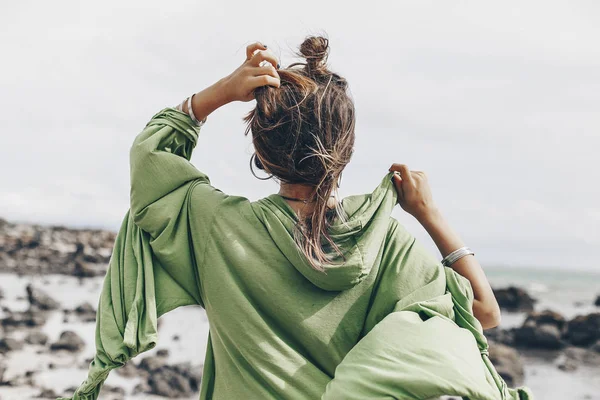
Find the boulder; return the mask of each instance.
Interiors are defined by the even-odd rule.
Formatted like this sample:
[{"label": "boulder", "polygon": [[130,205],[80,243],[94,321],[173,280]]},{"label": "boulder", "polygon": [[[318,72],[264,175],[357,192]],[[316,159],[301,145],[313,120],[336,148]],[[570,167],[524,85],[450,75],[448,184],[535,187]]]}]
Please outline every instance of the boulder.
[{"label": "boulder", "polygon": [[5,317],[0,321],[2,325],[7,328],[32,327],[36,327],[43,326],[46,322],[46,313],[40,312],[34,308],[30,308],[29,310],[22,312],[8,312],[6,317]]},{"label": "boulder", "polygon": [[533,299],[524,289],[513,286],[507,287],[509,288],[493,289],[494,294],[500,307],[501,308],[511,312],[528,311],[534,311],[534,305],[537,300]]},{"label": "boulder", "polygon": [[31,306],[34,306],[41,310],[54,310],[59,308],[60,304],[39,288],[35,288],[32,284],[28,284],[26,288],[28,300]]},{"label": "boulder", "polygon": [[577,316],[568,322],[567,331],[565,337],[571,344],[578,346],[593,346],[600,337],[600,312],[597,312],[586,315],[581,315]]},{"label": "boulder", "polygon": [[599,306],[600,308],[600,295],[598,295],[594,303],[595,306]]},{"label": "boulder", "polygon": [[85,343],[81,337],[72,331],[65,331],[61,333],[61,334],[57,342],[51,344],[50,349],[54,351],[60,350],[64,350],[72,352],[76,352],[81,351],[85,347]]},{"label": "boulder", "polygon": [[95,322],[96,320],[96,311],[93,306],[89,303],[88,304],[87,302],[80,305],[74,309],[75,314],[79,317],[78,318],[84,322]]},{"label": "boulder", "polygon": [[523,363],[517,350],[508,346],[492,341],[488,341],[489,345],[489,355],[490,359],[496,368],[498,372],[505,380],[508,386],[513,387],[522,385],[524,381],[524,370]]},{"label": "boulder", "polygon": [[148,384],[150,388],[149,393],[170,398],[174,398],[189,397],[195,394],[199,389],[201,377],[201,367],[197,368],[193,368],[190,363],[183,363],[171,366],[166,365],[153,372],[148,379]]},{"label": "boulder", "polygon": [[534,312],[530,313],[520,328],[514,329],[514,345],[527,347],[549,349],[560,349],[566,344],[562,338],[566,330],[566,319],[559,313],[549,310],[545,310],[540,312]]},{"label": "boulder", "polygon": [[24,340],[26,343],[34,345],[43,345],[47,344],[48,340],[48,335],[38,330],[30,332],[26,335],[26,336]]},{"label": "boulder", "polygon": [[138,366],[139,369],[149,372],[153,372],[166,365],[168,361],[164,357],[156,356],[148,356],[141,360]]}]

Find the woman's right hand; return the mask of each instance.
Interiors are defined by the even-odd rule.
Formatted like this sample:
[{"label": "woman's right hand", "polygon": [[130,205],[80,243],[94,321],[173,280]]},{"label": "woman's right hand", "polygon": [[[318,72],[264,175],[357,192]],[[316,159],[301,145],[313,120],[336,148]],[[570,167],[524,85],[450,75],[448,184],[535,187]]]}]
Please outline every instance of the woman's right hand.
[{"label": "woman's right hand", "polygon": [[410,171],[408,167],[404,164],[395,163],[389,168],[389,172],[394,171],[393,180],[398,196],[398,202],[403,209],[408,213],[414,216],[417,220],[421,220],[437,210],[432,198],[431,191],[425,173],[421,171]]},{"label": "woman's right hand", "polygon": [[281,82],[277,70],[280,66],[276,56],[264,45],[259,42],[255,42],[247,46],[246,51],[246,59],[238,68],[229,75],[221,80],[225,85],[223,90],[226,94],[227,102],[238,101],[246,102],[254,99],[254,90],[258,87],[267,85],[275,87],[280,87]]}]

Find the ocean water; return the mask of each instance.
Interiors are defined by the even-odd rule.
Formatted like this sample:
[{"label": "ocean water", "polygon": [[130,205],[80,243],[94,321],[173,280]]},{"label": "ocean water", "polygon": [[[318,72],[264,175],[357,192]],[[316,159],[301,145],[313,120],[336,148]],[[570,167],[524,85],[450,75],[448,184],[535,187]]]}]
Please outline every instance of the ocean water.
[{"label": "ocean water", "polygon": [[[492,286],[497,288],[515,285],[524,288],[537,300],[536,309],[540,310],[548,308],[561,313],[568,318],[578,315],[600,310],[593,305],[596,296],[600,294],[600,273],[563,270],[552,270],[505,268],[485,268],[485,272]],[[21,351],[8,353],[5,362],[8,367],[4,377],[9,380],[28,371],[37,371],[33,378],[38,387],[51,388],[61,394],[66,388],[79,385],[85,378],[86,370],[74,366],[85,364],[84,360],[93,356],[95,323],[82,323],[73,317],[66,318],[62,311],[51,312],[47,324],[41,329],[50,336],[50,342],[55,341],[63,330],[74,330],[86,341],[86,347],[81,353],[70,355],[41,352],[42,347],[27,346]],[[533,390],[537,400],[600,400],[600,368],[581,367],[571,373],[557,369],[558,356],[538,355],[534,352],[527,352],[521,355],[525,363],[525,384]],[[103,278],[83,279],[59,275],[37,276],[20,276],[9,274],[0,274],[0,284],[5,296],[1,303],[12,310],[23,310],[27,308],[25,286],[30,282],[46,291],[61,304],[63,309],[72,309],[86,301],[96,306]],[[167,314],[160,319],[159,330],[159,342],[156,348],[139,356],[136,361],[161,349],[168,349],[170,354],[169,360],[174,363],[188,361],[197,364],[203,364],[209,327],[205,312],[198,307],[183,307]],[[40,390],[29,387],[12,387],[0,386],[0,400],[33,398]],[[129,394],[140,378],[125,378],[112,371],[106,384],[122,386]],[[516,326],[523,322],[524,314],[503,312],[502,327]],[[158,398],[146,395],[126,396],[131,400]],[[22,338],[25,332],[17,332],[15,337]],[[48,369],[49,362],[55,364],[56,368]],[[5,313],[0,309],[0,317]]]}]

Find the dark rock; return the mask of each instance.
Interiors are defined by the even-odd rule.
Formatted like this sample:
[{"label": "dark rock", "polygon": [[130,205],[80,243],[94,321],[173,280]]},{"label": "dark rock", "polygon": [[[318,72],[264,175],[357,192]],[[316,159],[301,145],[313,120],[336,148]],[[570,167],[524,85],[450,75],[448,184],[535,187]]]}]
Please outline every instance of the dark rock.
[{"label": "dark rock", "polygon": [[26,343],[34,345],[43,345],[47,344],[48,340],[48,335],[40,331],[37,330],[32,332],[28,333],[24,340]]},{"label": "dark rock", "polygon": [[0,354],[4,354],[10,352],[10,351],[14,351],[22,349],[23,345],[23,343],[15,339],[11,338],[3,337],[5,338],[0,338]]},{"label": "dark rock", "polygon": [[164,357],[152,356],[148,356],[141,360],[137,368],[144,370],[148,372],[153,372],[166,365],[166,361]]},{"label": "dark rock", "polygon": [[515,342],[514,335],[514,329],[503,329],[499,327],[494,327],[496,328],[489,329],[485,331],[485,337],[495,342],[510,346],[514,346]]},{"label": "dark rock", "polygon": [[598,295],[594,303],[595,306],[599,306],[600,308],[600,295]]},{"label": "dark rock", "polygon": [[22,312],[10,312],[6,317],[1,320],[2,325],[5,327],[36,327],[43,326],[46,322],[46,314],[38,311],[34,308],[30,308],[29,310]]},{"label": "dark rock", "polygon": [[121,387],[116,386],[104,385],[102,389],[104,393],[109,393],[114,394],[119,396],[116,398],[122,398],[126,394],[125,390]]},{"label": "dark rock", "polygon": [[36,307],[42,310],[54,310],[59,308],[59,303],[53,299],[42,290],[34,287],[29,283],[26,288],[28,301],[31,305]]},{"label": "dark rock", "polygon": [[117,369],[116,368],[116,373],[124,377],[128,378],[132,378],[138,376],[138,371],[135,365],[132,361],[128,361],[121,367]]},{"label": "dark rock", "polygon": [[55,390],[49,389],[43,389],[37,397],[37,398],[50,399],[55,399],[60,396],[53,391]]},{"label": "dark rock", "polygon": [[59,350],[64,350],[72,352],[77,352],[82,350],[85,346],[85,342],[75,332],[71,331],[62,332],[58,341],[51,344],[50,349],[54,351]]},{"label": "dark rock", "polygon": [[133,396],[134,395],[142,393],[148,393],[152,390],[150,386],[145,379],[144,381],[143,381],[135,386],[132,392]]},{"label": "dark rock", "polygon": [[565,337],[571,344],[578,346],[592,346],[600,337],[600,312],[584,315],[579,315],[568,322],[567,331]]},{"label": "dark rock", "polygon": [[533,299],[524,289],[512,286],[507,287],[509,288],[493,289],[494,294],[500,307],[505,310],[514,312],[523,311],[534,311],[534,305],[537,300]]},{"label": "dark rock", "polygon": [[513,387],[522,385],[524,381],[524,367],[518,352],[514,349],[508,346],[498,343],[492,341],[488,341],[489,345],[489,355],[490,359],[496,368],[498,372],[505,380],[508,386]]},{"label": "dark rock", "polygon": [[173,334],[172,340],[174,341],[178,341],[180,340],[180,336],[176,334],[174,336]]},{"label": "dark rock", "polygon": [[545,310],[540,312],[534,312],[530,313],[521,327],[514,329],[514,338],[516,346],[523,346],[536,348],[553,349],[559,349],[565,346],[566,343],[562,340],[566,327],[566,319],[560,314],[549,310]]},{"label": "dark rock", "polygon": [[155,395],[164,396],[168,398],[174,398],[187,397],[193,395],[195,391],[192,386],[190,380],[176,371],[173,367],[165,366],[152,373],[148,379],[148,383],[151,389],[150,393]]},{"label": "dark rock", "polygon": [[600,340],[599,338],[590,348],[591,350],[596,352],[599,353],[600,353]]},{"label": "dark rock", "polygon": [[156,351],[156,356],[161,357],[169,357],[170,353],[168,349],[161,349]]},{"label": "dark rock", "polygon": [[96,311],[93,306],[89,303],[84,303],[76,307],[74,311],[78,318],[84,322],[95,322],[96,320]]}]

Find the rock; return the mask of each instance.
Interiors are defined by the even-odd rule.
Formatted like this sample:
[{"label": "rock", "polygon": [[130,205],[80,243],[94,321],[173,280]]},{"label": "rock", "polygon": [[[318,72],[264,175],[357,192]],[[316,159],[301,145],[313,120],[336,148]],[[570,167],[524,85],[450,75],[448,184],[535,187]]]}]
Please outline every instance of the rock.
[{"label": "rock", "polygon": [[499,327],[489,329],[485,331],[485,336],[489,339],[494,341],[494,342],[503,344],[509,346],[514,346],[515,342],[514,335],[514,329],[503,329]]},{"label": "rock", "polygon": [[164,351],[162,356],[150,356],[143,359],[139,364],[138,368],[148,375],[146,384],[139,385],[134,389],[134,393],[138,393],[142,392],[172,398],[188,397],[194,395],[199,388],[202,375],[202,367],[192,367],[190,363],[182,363],[174,365],[167,365]]},{"label": "rock", "polygon": [[170,354],[169,349],[161,349],[156,351],[156,356],[161,357],[169,357]]},{"label": "rock", "polygon": [[575,361],[579,363],[583,363],[589,366],[596,368],[600,367],[600,354],[594,351],[590,351],[590,349],[575,346],[571,346],[566,348],[563,354],[566,357]]},{"label": "rock", "polygon": [[567,358],[557,364],[558,368],[566,372],[570,372],[575,370],[579,367],[578,366],[575,360],[568,358]]},{"label": "rock", "polygon": [[37,397],[38,398],[48,399],[52,399],[53,400],[60,396],[53,391],[55,390],[49,389],[43,389]]},{"label": "rock", "polygon": [[534,304],[537,300],[533,299],[525,290],[514,286],[510,286],[507,288],[497,289],[493,289],[495,296],[500,307],[505,310],[514,312],[523,311],[534,311]]},{"label": "rock", "polygon": [[514,349],[505,345],[491,341],[488,341],[489,345],[489,355],[490,359],[496,368],[498,372],[505,380],[508,386],[513,387],[522,385],[524,381],[524,368],[518,352]]},{"label": "rock", "polygon": [[82,350],[85,346],[85,342],[75,332],[71,331],[62,332],[58,341],[51,344],[50,349],[54,351],[60,350],[64,350],[72,352],[77,352]]},{"label": "rock", "polygon": [[595,306],[599,306],[600,308],[600,295],[598,295],[594,303]]},{"label": "rock", "polygon": [[138,371],[134,363],[131,360],[127,362],[123,366],[115,370],[116,373],[121,376],[128,378],[132,378],[138,376]]},{"label": "rock", "polygon": [[47,344],[48,340],[48,335],[38,330],[28,333],[24,340],[26,343],[34,345],[43,345]]},{"label": "rock", "polygon": [[153,372],[166,365],[166,361],[164,357],[154,356],[148,356],[141,360],[138,366],[138,368],[148,372]]},{"label": "rock", "polygon": [[[43,226],[31,224],[13,224],[6,222],[0,230],[0,271],[10,272],[22,274],[41,274],[58,273],[71,275],[75,272],[82,276],[97,276],[105,273],[113,248],[116,233],[102,230],[82,229],[70,229],[60,226]],[[76,262],[83,263],[76,266]]]},{"label": "rock", "polygon": [[565,342],[561,339],[566,329],[566,319],[560,314],[550,310],[545,310],[540,312],[534,312],[530,313],[520,328],[514,329],[514,341],[517,346],[523,346],[536,348],[553,349],[559,349],[565,346]]},{"label": "rock", "polygon": [[36,327],[43,326],[46,322],[46,317],[45,313],[42,313],[31,307],[29,310],[22,312],[11,312],[4,318],[1,321],[2,326],[6,328],[31,327]]},{"label": "rock", "polygon": [[567,331],[565,337],[571,344],[578,346],[592,346],[600,337],[600,312],[582,315],[577,316],[568,322]]},{"label": "rock", "polygon": [[84,322],[95,322],[96,320],[96,311],[93,306],[89,303],[88,304],[87,302],[80,305],[74,309],[75,314],[79,317],[78,318]]},{"label": "rock", "polygon": [[591,350],[596,352],[599,353],[600,353],[600,340],[599,338],[590,348]]},{"label": "rock", "polygon": [[29,301],[30,305],[34,306],[42,310],[54,310],[59,308],[60,304],[40,289],[34,287],[29,283],[26,288],[28,301]]},{"label": "rock", "polygon": [[23,348],[23,343],[12,338],[9,338],[5,337],[0,339],[0,354],[5,354],[11,351],[19,350]]},{"label": "rock", "polygon": [[149,378],[148,383],[151,389],[150,393],[160,396],[164,396],[168,398],[174,398],[187,397],[192,395],[195,393],[188,379],[174,371],[172,368],[164,367],[154,372]]},{"label": "rock", "polygon": [[134,395],[142,393],[149,393],[152,389],[145,379],[144,381],[143,381],[135,386],[132,392],[133,396]]},{"label": "rock", "polygon": [[125,396],[126,392],[125,391],[122,387],[106,385],[105,386],[104,384],[102,389],[104,393],[110,393],[114,395],[117,395],[112,397],[114,399],[121,399]]}]

